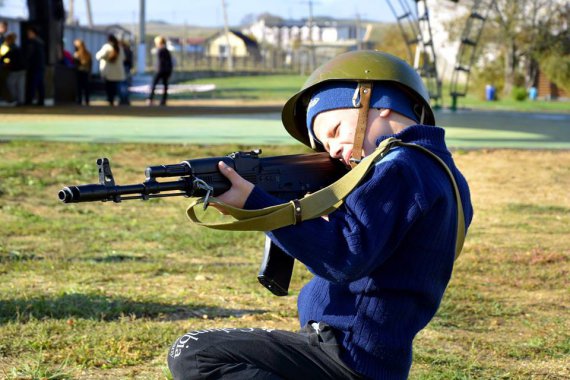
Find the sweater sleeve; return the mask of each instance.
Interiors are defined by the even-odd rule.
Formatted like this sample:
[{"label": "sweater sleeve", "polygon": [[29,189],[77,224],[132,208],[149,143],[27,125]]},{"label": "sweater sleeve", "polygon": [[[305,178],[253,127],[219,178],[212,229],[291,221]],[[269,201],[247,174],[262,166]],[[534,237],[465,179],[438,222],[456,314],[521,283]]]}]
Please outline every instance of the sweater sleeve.
[{"label": "sweater sleeve", "polygon": [[[267,232],[272,241],[289,254],[305,264],[311,272],[330,281],[337,282],[348,282],[368,275],[392,255],[400,240],[422,211],[418,201],[419,197],[408,184],[405,165],[393,160],[385,160],[376,166],[372,175],[346,198],[344,205],[329,215],[328,220],[321,218],[305,221],[300,224]],[[278,199],[256,188],[247,200],[246,208],[260,208],[280,203]]]},{"label": "sweater sleeve", "polygon": [[96,59],[99,60],[106,59],[109,50],[108,47],[109,45],[106,44],[102,46],[102,47],[96,54]]}]

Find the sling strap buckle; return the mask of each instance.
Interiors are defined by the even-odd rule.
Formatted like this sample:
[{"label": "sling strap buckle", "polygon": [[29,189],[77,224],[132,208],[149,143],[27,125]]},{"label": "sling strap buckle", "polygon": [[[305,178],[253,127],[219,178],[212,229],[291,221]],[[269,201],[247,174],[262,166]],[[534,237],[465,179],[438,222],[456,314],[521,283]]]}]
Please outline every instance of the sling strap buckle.
[{"label": "sling strap buckle", "polygon": [[293,205],[294,216],[295,218],[295,223],[293,224],[297,224],[302,222],[302,210],[300,201],[297,199],[291,201],[291,202]]},{"label": "sling strap buckle", "polygon": [[203,210],[206,210],[209,204],[209,200],[211,195],[213,191],[213,187],[209,185],[203,180],[199,178],[197,178],[193,181],[193,185],[195,189],[197,189],[206,190],[206,194],[203,199]]}]

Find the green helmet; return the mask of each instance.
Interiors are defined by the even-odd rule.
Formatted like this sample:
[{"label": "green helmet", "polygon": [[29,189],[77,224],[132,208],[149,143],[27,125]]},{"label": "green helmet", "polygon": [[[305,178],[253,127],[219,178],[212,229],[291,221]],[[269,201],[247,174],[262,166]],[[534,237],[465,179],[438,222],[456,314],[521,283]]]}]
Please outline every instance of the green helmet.
[{"label": "green helmet", "polygon": [[429,94],[419,74],[406,62],[392,55],[378,51],[364,51],[360,50],[341,54],[321,66],[314,71],[303,85],[302,89],[287,101],[282,111],[282,122],[290,135],[307,146],[311,147],[306,122],[306,110],[311,95],[314,89],[325,82],[336,81],[368,82],[375,81],[386,81],[396,83],[409,92],[410,96],[418,100],[425,112],[423,123],[427,125],[435,125],[435,118],[429,103]]}]

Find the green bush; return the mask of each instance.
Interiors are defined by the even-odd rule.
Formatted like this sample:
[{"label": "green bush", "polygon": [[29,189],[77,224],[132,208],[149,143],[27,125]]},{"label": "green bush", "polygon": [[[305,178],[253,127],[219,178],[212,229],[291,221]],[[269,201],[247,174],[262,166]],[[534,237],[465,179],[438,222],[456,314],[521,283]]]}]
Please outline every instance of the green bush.
[{"label": "green bush", "polygon": [[525,88],[523,87],[513,87],[511,94],[514,100],[518,101],[522,101],[526,100],[527,96],[527,92]]}]

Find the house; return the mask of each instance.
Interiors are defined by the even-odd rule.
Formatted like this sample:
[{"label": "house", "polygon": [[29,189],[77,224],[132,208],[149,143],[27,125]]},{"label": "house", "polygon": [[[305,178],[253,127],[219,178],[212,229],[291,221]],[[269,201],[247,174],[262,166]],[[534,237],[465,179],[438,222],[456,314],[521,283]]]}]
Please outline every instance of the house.
[{"label": "house", "polygon": [[273,46],[284,51],[290,51],[301,46],[325,46],[330,47],[335,45],[345,47],[356,47],[359,43],[366,42],[371,30],[372,26],[364,23],[359,23],[354,20],[338,20],[328,17],[320,17],[313,20],[310,25],[308,19],[296,20],[286,20],[267,14],[263,14],[256,21],[247,28],[243,30],[252,35],[260,44]]},{"label": "house", "polygon": [[[241,58],[252,58],[259,59],[260,55],[259,46],[255,40],[236,30],[229,30],[228,37],[224,31],[220,31],[205,41],[205,55],[214,58],[225,58],[229,56],[230,52],[232,57]],[[229,48],[228,45],[228,39],[229,41]]]},{"label": "house", "polygon": [[186,38],[184,46],[184,51],[189,54],[195,54],[199,55],[204,54],[205,48],[204,44],[205,46],[206,39],[201,37],[188,37],[190,38]]}]

